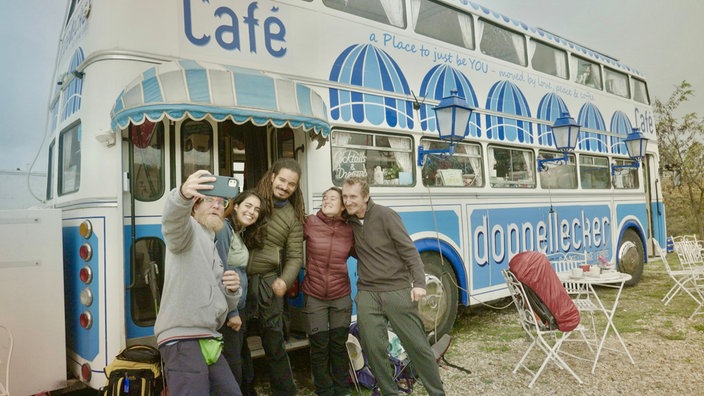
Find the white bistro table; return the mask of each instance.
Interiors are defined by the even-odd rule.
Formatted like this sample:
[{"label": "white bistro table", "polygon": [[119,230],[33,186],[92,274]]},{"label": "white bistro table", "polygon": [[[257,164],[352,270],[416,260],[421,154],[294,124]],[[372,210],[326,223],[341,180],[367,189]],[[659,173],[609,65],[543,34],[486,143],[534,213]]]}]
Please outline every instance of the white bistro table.
[{"label": "white bistro table", "polygon": [[[617,329],[613,322],[613,317],[617,309],[621,293],[626,282],[633,278],[630,274],[617,272],[609,273],[605,273],[598,276],[590,276],[585,273],[580,277],[572,277],[571,272],[557,272],[558,276],[561,282],[581,285],[585,285],[589,293],[594,296],[598,306],[605,315],[607,323],[600,341],[598,345],[592,368],[592,374],[594,373],[609,330],[612,330],[632,364],[636,365],[633,359]],[[594,286],[600,286],[615,289],[617,290],[612,306],[607,309],[599,297]]]}]

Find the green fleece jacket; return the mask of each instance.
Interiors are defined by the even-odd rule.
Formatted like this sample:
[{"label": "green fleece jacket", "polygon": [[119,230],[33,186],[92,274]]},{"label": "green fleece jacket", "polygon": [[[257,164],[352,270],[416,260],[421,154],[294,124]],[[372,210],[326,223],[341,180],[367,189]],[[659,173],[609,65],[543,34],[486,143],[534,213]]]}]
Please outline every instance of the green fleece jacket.
[{"label": "green fleece jacket", "polygon": [[289,202],[282,207],[275,207],[267,225],[267,235],[264,245],[260,248],[250,251],[250,259],[247,269],[248,275],[277,273],[285,282],[289,288],[297,278],[303,263],[303,226],[296,218],[293,207]]}]

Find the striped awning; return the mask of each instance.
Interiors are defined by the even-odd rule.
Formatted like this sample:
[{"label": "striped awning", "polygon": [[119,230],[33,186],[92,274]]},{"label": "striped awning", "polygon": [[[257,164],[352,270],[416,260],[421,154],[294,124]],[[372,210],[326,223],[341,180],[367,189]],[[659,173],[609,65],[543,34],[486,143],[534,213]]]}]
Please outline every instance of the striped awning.
[{"label": "striped awning", "polygon": [[209,116],[218,121],[230,119],[237,124],[251,122],[258,126],[271,125],[282,127],[302,128],[315,134],[319,138],[327,138],[331,130],[327,119],[327,108],[321,97],[308,86],[284,78],[276,77],[254,70],[225,65],[210,64],[191,60],[181,60],[157,65],[143,72],[141,76],[130,83],[117,98],[111,113],[112,130],[126,128],[129,123],[140,125],[147,119],[155,123],[165,117],[175,121],[187,118],[199,120]]}]

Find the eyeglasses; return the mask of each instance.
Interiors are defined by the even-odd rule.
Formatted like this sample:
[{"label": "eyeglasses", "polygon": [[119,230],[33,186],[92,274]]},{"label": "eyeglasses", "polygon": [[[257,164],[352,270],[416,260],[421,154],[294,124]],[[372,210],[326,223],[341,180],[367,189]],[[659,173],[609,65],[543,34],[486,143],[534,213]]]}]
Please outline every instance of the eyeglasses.
[{"label": "eyeglasses", "polygon": [[226,209],[229,205],[230,201],[222,198],[216,197],[206,197],[204,198],[200,198],[198,199],[198,203],[204,202],[210,205],[218,204],[220,206]]}]

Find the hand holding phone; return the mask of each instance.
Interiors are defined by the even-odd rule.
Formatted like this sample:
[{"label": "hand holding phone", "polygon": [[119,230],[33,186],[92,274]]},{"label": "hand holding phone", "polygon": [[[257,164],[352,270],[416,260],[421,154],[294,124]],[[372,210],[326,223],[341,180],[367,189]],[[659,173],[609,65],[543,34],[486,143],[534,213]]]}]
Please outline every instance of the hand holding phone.
[{"label": "hand holding phone", "polygon": [[239,185],[239,181],[233,177],[221,176],[207,175],[217,179],[213,182],[206,182],[201,184],[210,184],[214,186],[214,188],[210,190],[203,189],[199,191],[204,195],[222,197],[228,199],[232,199],[238,195],[240,191]]}]

